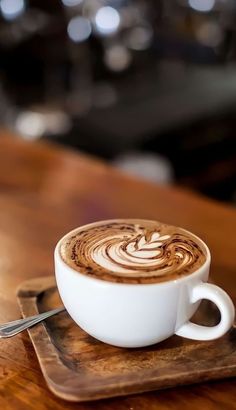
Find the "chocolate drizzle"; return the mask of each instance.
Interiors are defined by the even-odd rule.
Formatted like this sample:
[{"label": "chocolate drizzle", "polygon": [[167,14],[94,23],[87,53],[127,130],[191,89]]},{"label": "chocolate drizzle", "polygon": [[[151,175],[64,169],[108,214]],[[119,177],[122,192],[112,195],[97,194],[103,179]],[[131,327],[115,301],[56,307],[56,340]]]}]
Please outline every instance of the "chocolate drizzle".
[{"label": "chocolate drizzle", "polygon": [[82,273],[104,280],[125,283],[150,283],[166,281],[173,279],[192,273],[205,262],[206,256],[202,246],[195,239],[182,229],[152,221],[136,220],[119,220],[115,221],[94,224],[80,230],[65,238],[61,245],[61,255],[63,259],[68,265]]}]

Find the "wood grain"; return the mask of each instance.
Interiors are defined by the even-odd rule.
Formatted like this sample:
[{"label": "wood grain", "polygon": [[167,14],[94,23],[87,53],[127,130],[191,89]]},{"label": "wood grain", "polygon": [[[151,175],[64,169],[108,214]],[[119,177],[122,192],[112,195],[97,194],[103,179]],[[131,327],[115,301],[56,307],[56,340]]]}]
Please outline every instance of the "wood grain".
[{"label": "wood grain", "polygon": [[[236,327],[219,340],[204,342],[189,340],[174,336],[163,342],[147,348],[133,349],[124,349],[111,346],[98,341],[87,334],[74,323],[67,313],[64,312],[33,328],[28,330],[33,344],[43,373],[50,390],[58,396],[66,400],[83,402],[104,398],[121,396],[153,390],[168,388],[175,386],[229,377],[236,376]],[[22,284],[18,292],[19,303],[24,317],[34,315],[60,306],[61,302],[57,291],[54,277],[32,279]],[[219,317],[217,307],[205,301],[195,316],[195,322],[208,326],[212,326],[218,323]]]},{"label": "wood grain", "polygon": [[[0,135],[0,318],[2,322],[19,318],[20,314],[16,299],[16,290],[22,281],[35,277],[52,275],[53,271],[53,249],[58,239],[72,228],[95,220],[119,217],[136,217],[156,219],[174,224],[180,225],[194,232],[207,242],[212,252],[212,276],[215,282],[221,286],[236,300],[236,265],[235,252],[236,210],[224,204],[220,204],[177,188],[156,186],[126,176],[95,159],[42,143],[26,143],[2,131]],[[7,410],[36,409],[69,409],[130,410],[177,409],[188,408],[192,410],[199,409],[236,409],[236,382],[232,380],[201,384],[197,386],[173,388],[167,391],[161,391],[85,404],[67,403],[55,397],[48,389],[43,378],[28,335],[25,333],[9,340],[0,340],[0,407]]]}]

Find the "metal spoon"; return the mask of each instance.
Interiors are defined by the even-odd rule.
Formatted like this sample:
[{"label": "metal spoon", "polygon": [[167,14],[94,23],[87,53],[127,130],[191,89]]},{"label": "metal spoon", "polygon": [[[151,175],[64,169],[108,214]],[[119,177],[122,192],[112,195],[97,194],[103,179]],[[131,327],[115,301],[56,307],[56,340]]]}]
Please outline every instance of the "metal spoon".
[{"label": "metal spoon", "polygon": [[55,309],[54,309],[37,315],[9,322],[2,325],[0,325],[0,338],[6,338],[14,336],[22,331],[31,327],[47,318],[64,311],[66,309],[63,307]]}]

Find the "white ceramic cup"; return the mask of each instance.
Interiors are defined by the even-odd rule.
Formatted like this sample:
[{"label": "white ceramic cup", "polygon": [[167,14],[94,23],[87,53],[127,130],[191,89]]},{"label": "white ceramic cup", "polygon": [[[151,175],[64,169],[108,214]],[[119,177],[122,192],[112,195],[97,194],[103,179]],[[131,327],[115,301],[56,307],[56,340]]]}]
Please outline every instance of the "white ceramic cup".
[{"label": "white ceramic cup", "polygon": [[[218,338],[225,334],[233,324],[235,313],[234,305],[225,291],[215,285],[207,283],[211,259],[209,249],[205,243],[196,237],[206,251],[207,257],[206,262],[194,272],[178,279],[159,283],[145,284],[128,284],[110,282],[90,277],[71,268],[62,260],[59,250],[61,243],[64,238],[73,234],[77,228],[59,241],[55,250],[55,275],[60,296],[65,307],[72,319],[86,332],[99,340],[112,345],[123,347],[139,347],[151,345],[161,341],[175,334],[188,338],[198,340],[210,340]],[[210,327],[200,326],[189,321],[197,309],[202,299],[207,299],[213,302],[219,309],[221,316],[221,320],[216,326]],[[85,229],[98,223],[84,226]]]}]

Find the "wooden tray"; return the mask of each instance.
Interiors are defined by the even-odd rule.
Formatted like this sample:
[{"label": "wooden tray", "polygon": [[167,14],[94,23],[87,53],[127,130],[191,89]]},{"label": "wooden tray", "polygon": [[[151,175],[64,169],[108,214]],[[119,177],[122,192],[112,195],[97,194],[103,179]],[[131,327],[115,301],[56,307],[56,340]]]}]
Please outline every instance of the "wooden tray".
[{"label": "wooden tray", "polygon": [[[215,341],[207,342],[201,342],[189,340],[174,336],[163,342],[147,348],[137,349],[128,349],[116,348],[98,341],[88,335],[74,323],[67,313],[63,312],[30,329],[29,334],[33,344],[44,376],[51,391],[60,397],[72,401],[84,401],[124,395],[165,388],[181,385],[228,377],[236,375],[236,331],[235,327],[225,336]],[[18,292],[18,298],[21,310],[24,317],[32,315],[57,307],[61,304],[55,285],[54,277],[40,278],[24,282]],[[216,311],[210,303],[203,302],[197,316],[197,323],[209,325],[216,324],[219,318]]]}]

